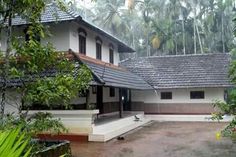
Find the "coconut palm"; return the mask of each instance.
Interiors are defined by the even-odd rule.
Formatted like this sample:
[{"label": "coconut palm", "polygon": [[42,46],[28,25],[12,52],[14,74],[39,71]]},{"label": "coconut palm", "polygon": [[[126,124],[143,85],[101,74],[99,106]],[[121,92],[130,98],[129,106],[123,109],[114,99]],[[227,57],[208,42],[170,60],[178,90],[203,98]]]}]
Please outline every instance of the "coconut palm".
[{"label": "coconut palm", "polygon": [[233,2],[234,0],[187,0],[127,0],[98,0],[94,9],[94,21],[101,27],[109,31],[123,40],[127,43],[135,48],[139,56],[154,55],[179,54],[202,53],[223,52],[227,52],[231,50],[233,45],[232,26],[232,19],[236,8]]}]

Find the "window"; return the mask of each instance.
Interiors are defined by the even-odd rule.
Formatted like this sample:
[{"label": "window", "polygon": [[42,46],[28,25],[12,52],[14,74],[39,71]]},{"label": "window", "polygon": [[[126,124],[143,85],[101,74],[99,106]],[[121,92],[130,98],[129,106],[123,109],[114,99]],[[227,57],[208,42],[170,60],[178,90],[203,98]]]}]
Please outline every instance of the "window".
[{"label": "window", "polygon": [[92,94],[97,94],[97,87],[96,86],[92,86]]},{"label": "window", "polygon": [[111,87],[110,88],[110,97],[115,97],[115,88]]},{"label": "window", "polygon": [[112,44],[110,44],[109,48],[110,46],[109,51],[109,62],[113,64],[114,64],[114,48]]},{"label": "window", "polygon": [[227,103],[228,99],[228,91],[226,89],[224,92],[224,101],[226,101]]},{"label": "window", "polygon": [[102,40],[98,37],[96,37],[96,59],[97,59],[101,60],[102,58]]},{"label": "window", "polygon": [[190,99],[204,99],[205,98],[204,91],[191,91],[190,94]]},{"label": "window", "polygon": [[161,92],[161,99],[172,99],[172,92]]},{"label": "window", "polygon": [[86,38],[87,34],[85,30],[81,28],[79,30],[79,53],[86,55]]}]

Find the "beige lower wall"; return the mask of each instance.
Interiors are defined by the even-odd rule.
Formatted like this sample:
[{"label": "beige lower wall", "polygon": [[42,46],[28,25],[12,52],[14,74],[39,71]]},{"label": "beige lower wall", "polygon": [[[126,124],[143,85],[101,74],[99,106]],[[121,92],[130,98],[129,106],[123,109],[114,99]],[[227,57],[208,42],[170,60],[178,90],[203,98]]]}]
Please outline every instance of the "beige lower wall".
[{"label": "beige lower wall", "polygon": [[147,115],[148,113],[151,114],[210,114],[216,111],[216,110],[211,103],[152,103],[136,102],[132,102],[132,103],[131,107],[132,111],[144,111]]},{"label": "beige lower wall", "polygon": [[[219,100],[224,101],[224,94],[225,88],[187,88],[185,89],[180,89],[154,90],[149,90],[143,91],[139,90],[132,90],[131,94],[132,98],[132,110],[137,111],[144,111],[145,113],[149,113],[174,114],[209,114],[215,111],[212,104],[215,100]],[[190,92],[192,91],[204,91],[205,95],[205,99],[190,99]],[[164,100],[160,99],[161,92],[172,92],[172,99],[166,100]]]},{"label": "beige lower wall", "polygon": [[108,103],[103,103],[104,107],[104,112],[102,113],[109,113],[119,111],[119,102],[106,102]]},{"label": "beige lower wall", "polygon": [[[132,90],[131,94],[133,103],[134,102],[138,102],[153,103],[197,103],[211,103],[216,100],[220,100],[224,101],[224,94],[225,88],[187,88],[185,89],[176,89],[156,90]],[[190,99],[190,92],[193,91],[204,91],[205,93],[205,98],[203,99]],[[172,99],[168,100],[164,100],[160,99],[161,92],[172,92]]]}]

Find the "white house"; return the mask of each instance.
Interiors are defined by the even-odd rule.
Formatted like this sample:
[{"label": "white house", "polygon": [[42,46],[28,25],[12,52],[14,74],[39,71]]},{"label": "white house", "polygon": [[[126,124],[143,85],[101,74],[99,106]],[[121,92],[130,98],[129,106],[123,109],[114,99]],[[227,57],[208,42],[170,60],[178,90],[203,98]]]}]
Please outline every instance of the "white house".
[{"label": "white house", "polygon": [[[118,66],[119,60],[119,53],[130,53],[135,51],[133,49],[120,40],[92,24],[82,18],[78,12],[70,8],[66,11],[62,10],[55,4],[48,4],[41,16],[41,21],[45,26],[49,27],[49,30],[52,35],[48,38],[39,40],[42,44],[46,44],[48,42],[52,43],[58,52],[66,52],[73,56],[75,60],[86,65],[91,69],[93,76],[93,80],[91,81],[89,91],[85,97],[78,97],[72,100],[71,103],[73,110],[67,111],[59,109],[51,110],[50,111],[55,117],[59,117],[69,129],[70,133],[85,134],[89,134],[94,133],[94,119],[97,114],[115,113],[119,113],[119,117],[123,117],[123,110],[130,110],[131,101],[130,100],[130,94],[131,90],[144,90],[153,88],[149,84],[140,77],[132,73],[125,69]],[[13,32],[14,36],[19,38],[19,40],[27,40],[27,34],[25,33],[28,26],[26,21],[19,17],[15,17],[12,22],[13,26]],[[17,112],[17,110],[15,102],[20,101],[19,96],[16,92],[15,88],[9,88],[9,95],[14,96],[13,100],[8,100],[8,104],[5,112],[8,113]],[[1,51],[6,51],[6,32],[2,31],[1,38]],[[33,109],[28,114],[32,114],[41,110],[40,105]],[[17,85],[17,81],[13,80],[8,84],[11,86]],[[89,101],[90,105],[90,109],[89,111],[86,105],[86,101]],[[133,125],[134,121],[132,116],[132,123],[128,123],[126,124]],[[117,130],[115,135],[109,136],[110,137],[116,136],[117,132]],[[136,124],[135,125],[128,128],[132,129]],[[117,122],[120,123],[125,123],[127,122]]]},{"label": "white house", "polygon": [[[92,70],[93,77],[89,91],[86,97],[78,97],[71,101],[74,111],[50,111],[57,117],[61,117],[63,122],[71,129],[70,132],[75,133],[91,134],[94,133],[94,115],[118,112],[121,118],[123,111],[144,111],[145,113],[198,114],[210,114],[213,110],[212,101],[217,99],[224,100],[224,90],[231,86],[227,74],[230,57],[228,54],[217,54],[195,55],[178,56],[152,57],[128,59],[120,64],[119,53],[133,53],[133,49],[120,40],[85,20],[79,15],[77,11],[70,9],[63,11],[54,4],[49,4],[46,8],[41,17],[41,21],[44,25],[48,26],[52,36],[41,40],[42,44],[51,42],[58,51],[69,52],[77,60],[88,66]],[[27,28],[27,22],[23,19],[17,17],[13,19],[14,30],[13,31],[16,36],[23,40],[27,38],[25,32]],[[127,124],[129,129],[121,129],[119,126],[115,132],[109,133],[109,138],[103,138],[103,141],[129,130],[138,125],[124,121],[119,121],[116,126]],[[1,35],[1,50],[6,52],[6,32],[3,31]],[[13,101],[9,101],[9,104],[6,113],[17,111],[12,105]],[[88,98],[92,110],[86,110],[86,101]],[[8,93],[14,96],[15,90],[10,88]],[[15,102],[18,99],[16,94]]]},{"label": "white house", "polygon": [[[83,61],[93,72],[94,79],[91,83],[90,94],[90,103],[95,104],[95,108],[99,109],[101,113],[105,113],[119,110],[119,90],[128,89],[149,89],[151,88],[141,77],[137,76],[122,68],[118,67],[119,59],[119,53],[129,53],[134,52],[134,50],[118,39],[108,33],[86,21],[79,15],[77,11],[70,9],[63,11],[55,4],[49,4],[42,15],[41,20],[44,25],[48,27],[50,32],[52,35],[45,39],[41,39],[41,43],[44,44],[51,42],[58,52],[67,52],[69,51],[75,53],[79,60]],[[18,17],[15,17],[12,22],[14,26],[13,34],[21,40],[25,40],[27,35],[26,34],[27,24],[25,20]],[[76,109],[85,109],[86,97],[73,99],[71,103]],[[6,51],[6,32],[3,31],[1,37],[1,51]],[[11,112],[13,108],[7,111]]]}]

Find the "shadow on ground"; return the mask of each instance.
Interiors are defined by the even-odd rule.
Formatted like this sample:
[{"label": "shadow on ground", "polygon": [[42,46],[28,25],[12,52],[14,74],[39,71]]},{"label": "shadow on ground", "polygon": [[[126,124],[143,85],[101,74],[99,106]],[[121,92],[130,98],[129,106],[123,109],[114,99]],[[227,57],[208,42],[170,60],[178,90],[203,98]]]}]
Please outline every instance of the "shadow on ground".
[{"label": "shadow on ground", "polygon": [[92,142],[86,143],[72,143],[72,152],[74,157],[236,157],[236,144],[234,144],[228,139],[223,138],[220,140],[216,140],[215,135],[216,133],[225,127],[226,123],[217,123],[195,122],[154,122],[144,126],[130,132],[124,135],[125,140],[120,140],[114,139],[106,143],[96,143]]}]

